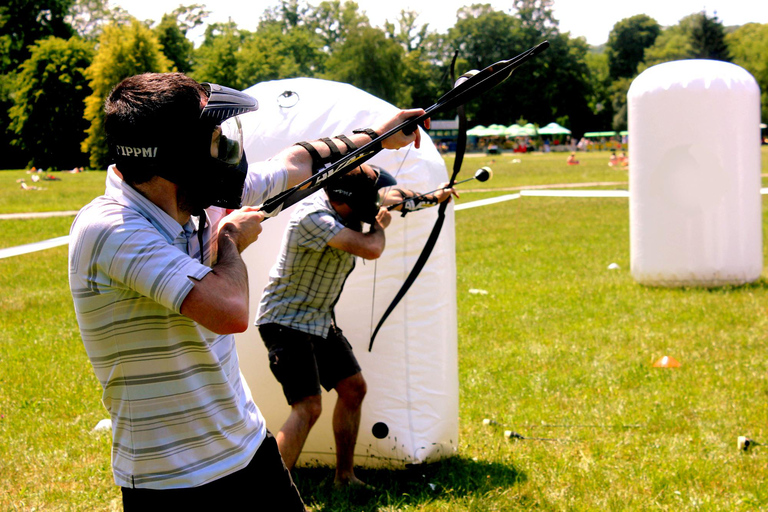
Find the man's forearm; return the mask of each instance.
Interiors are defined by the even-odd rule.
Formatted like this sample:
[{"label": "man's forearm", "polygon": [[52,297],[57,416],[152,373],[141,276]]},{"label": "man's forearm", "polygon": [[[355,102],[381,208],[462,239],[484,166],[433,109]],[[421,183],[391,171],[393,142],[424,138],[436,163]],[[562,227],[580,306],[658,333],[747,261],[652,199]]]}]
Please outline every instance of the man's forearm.
[{"label": "man's forearm", "polygon": [[249,323],[249,297],[247,268],[240,255],[237,236],[225,231],[220,233],[218,240],[218,260],[209,273],[201,280],[196,282],[183,303],[181,309],[182,314],[194,320],[208,329],[218,334],[228,334],[245,331]]},{"label": "man's forearm", "polygon": [[371,252],[376,254],[375,258],[378,258],[384,251],[386,243],[385,229],[377,222],[370,225],[370,228],[366,235],[369,239],[369,243]]}]

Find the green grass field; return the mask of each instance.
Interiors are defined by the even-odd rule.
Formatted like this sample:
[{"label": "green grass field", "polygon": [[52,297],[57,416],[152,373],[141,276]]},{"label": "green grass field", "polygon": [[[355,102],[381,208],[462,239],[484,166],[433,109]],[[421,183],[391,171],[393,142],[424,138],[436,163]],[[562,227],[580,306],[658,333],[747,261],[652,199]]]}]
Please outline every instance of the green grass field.
[{"label": "green grass field", "polygon": [[[661,289],[636,285],[629,272],[628,200],[525,197],[518,200],[456,213],[459,323],[460,433],[458,456],[442,462],[401,471],[363,470],[360,477],[378,487],[377,493],[361,494],[333,491],[327,469],[298,469],[295,478],[308,504],[315,512],[361,511],[656,510],[754,510],[768,508],[768,445],[743,454],[735,446],[739,435],[768,443],[768,279],[747,286],[712,289]],[[121,510],[120,495],[111,478],[108,435],[90,433],[94,425],[105,416],[98,385],[81,344],[67,285],[65,246],[0,261],[0,510]],[[563,154],[467,157],[464,175],[492,162],[495,178],[482,187],[498,189],[560,183],[627,182],[627,171],[607,168],[608,153],[580,155],[582,166],[566,167]],[[29,176],[20,171],[0,171],[0,213],[76,209],[103,190],[104,173],[63,174],[61,182],[45,182],[45,191],[20,191],[15,180]],[[0,248],[66,235],[72,218],[0,220]],[[675,369],[654,368],[651,363],[667,354],[683,364]],[[502,194],[463,192],[461,202]],[[529,439],[507,440],[502,431],[512,430]],[[768,173],[768,151],[763,147],[763,174]],[[487,290],[487,295],[469,294],[471,288]],[[485,417],[499,425],[483,425]]]}]

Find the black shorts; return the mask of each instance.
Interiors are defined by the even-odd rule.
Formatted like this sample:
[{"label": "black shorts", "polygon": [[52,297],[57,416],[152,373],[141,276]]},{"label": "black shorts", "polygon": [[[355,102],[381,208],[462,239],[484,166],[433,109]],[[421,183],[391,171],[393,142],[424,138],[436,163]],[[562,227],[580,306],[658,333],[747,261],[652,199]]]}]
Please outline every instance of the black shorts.
[{"label": "black shorts", "polygon": [[179,488],[160,490],[141,488],[122,488],[123,508],[125,512],[163,512],[171,510],[222,510],[226,508],[223,504],[230,500],[236,503],[254,503],[255,510],[276,511],[307,512],[290,474],[281,457],[275,438],[267,430],[267,436],[248,465],[244,468],[219,479],[197,487]]},{"label": "black shorts", "polygon": [[332,326],[326,338],[308,334],[276,323],[259,325],[259,332],[269,352],[270,369],[282,387],[288,403],[292,404],[304,398],[321,394],[321,385],[329,392],[342,380],[360,372],[360,367],[353,353],[352,348],[340,329]]}]

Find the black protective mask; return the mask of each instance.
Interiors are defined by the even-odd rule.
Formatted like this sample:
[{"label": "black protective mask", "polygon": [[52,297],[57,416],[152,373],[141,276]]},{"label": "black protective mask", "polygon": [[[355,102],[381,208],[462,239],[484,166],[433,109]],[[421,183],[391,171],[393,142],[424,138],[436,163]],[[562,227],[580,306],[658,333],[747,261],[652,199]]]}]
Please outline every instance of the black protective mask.
[{"label": "black protective mask", "polygon": [[244,113],[254,111],[258,108],[257,100],[244,93],[227,87],[205,83],[203,85],[208,95],[208,101],[200,115],[201,123],[210,127],[210,142],[208,155],[204,156],[201,161],[193,164],[198,169],[197,184],[192,184],[197,190],[200,202],[197,207],[202,209],[212,205],[236,210],[242,206],[242,194],[248,166],[243,147],[242,129],[237,116]]}]

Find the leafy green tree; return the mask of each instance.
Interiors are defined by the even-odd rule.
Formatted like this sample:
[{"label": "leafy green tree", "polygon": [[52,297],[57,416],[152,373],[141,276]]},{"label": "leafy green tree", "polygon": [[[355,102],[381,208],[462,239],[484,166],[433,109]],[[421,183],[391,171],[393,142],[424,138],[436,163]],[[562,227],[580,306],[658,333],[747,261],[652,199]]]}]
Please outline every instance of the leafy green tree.
[{"label": "leafy green tree", "polygon": [[645,50],[643,62],[638,67],[638,73],[651,66],[662,63],[676,60],[680,60],[692,58],[694,52],[690,38],[684,27],[680,25],[675,25],[664,30],[653,45]]},{"label": "leafy green tree", "polygon": [[678,25],[670,27],[663,31],[652,46],[646,49],[644,56],[644,62],[639,66],[638,71],[642,71],[648,67],[665,62],[686,59],[712,59],[729,61],[730,57],[725,39],[725,32],[721,22],[715,16],[711,18],[702,12],[692,14],[681,19]]},{"label": "leafy green tree", "polygon": [[184,73],[190,73],[194,66],[194,45],[187,37],[187,32],[203,24],[205,19],[210,13],[202,4],[192,4],[187,6],[181,5],[169,13],[163,15],[160,22],[153,28],[162,47],[163,54],[170,60],[177,71]]},{"label": "leafy green tree", "polygon": [[404,51],[400,45],[391,39],[388,39],[382,30],[370,27],[364,27],[348,33],[343,43],[336,47],[326,63],[324,78],[349,83],[378,97],[399,106],[410,106],[411,100],[401,86],[404,73],[404,65],[403,61]]},{"label": "leafy green tree", "polygon": [[205,18],[211,13],[201,4],[192,4],[187,6],[181,5],[172,11],[170,15],[175,19],[181,30],[185,35],[189,31],[203,24]]},{"label": "leafy green tree", "polygon": [[99,48],[93,61],[86,72],[93,93],[85,99],[85,119],[90,122],[87,132],[87,137],[82,145],[82,150],[90,153],[90,164],[92,168],[103,169],[110,163],[103,130],[103,103],[113,87],[123,79],[133,75],[148,72],[168,72],[173,65],[163,54],[159,43],[153,32],[135,19],[129,26],[107,25],[99,39]]},{"label": "leafy green tree", "polygon": [[371,26],[366,15],[361,14],[357,3],[347,0],[342,4],[340,0],[322,1],[318,6],[310,9],[306,14],[306,22],[309,28],[320,36],[324,48],[329,50],[335,46],[344,44],[348,34],[355,33],[360,29]]},{"label": "leafy green tree", "polygon": [[694,58],[718,60],[730,62],[731,58],[725,38],[725,30],[723,25],[716,15],[712,17],[707,16],[705,12],[693,14],[690,18],[690,33],[691,41],[694,52]]},{"label": "leafy green tree", "polygon": [[281,0],[278,6],[267,9],[261,17],[259,29],[264,25],[272,25],[276,24],[284,31],[303,25],[311,18],[311,7],[301,5],[298,0]]},{"label": "leafy green tree", "polygon": [[587,131],[592,124],[593,114],[589,107],[588,101],[593,93],[590,83],[588,66],[586,60],[589,48],[584,38],[571,38],[566,34],[550,34],[549,39],[551,47],[540,56],[544,59],[535,58],[526,67],[519,70],[520,80],[524,82],[528,73],[531,77],[528,86],[527,109],[523,112],[531,112],[530,118],[544,125],[554,119],[567,117],[569,121],[567,127],[576,132]]},{"label": "leafy green tree", "polygon": [[163,54],[173,63],[173,67],[178,71],[183,73],[187,73],[191,71],[193,64],[193,44],[186,36],[186,28],[180,26],[176,16],[172,14],[164,14],[160,23],[153,29],[162,48]]},{"label": "leafy green tree", "polygon": [[90,91],[84,71],[92,62],[94,50],[91,44],[79,38],[64,39],[51,37],[32,45],[30,58],[23,63],[19,78],[20,88],[15,97],[15,104],[10,110],[11,123],[10,127],[17,136],[15,143],[23,148],[37,167],[46,168],[68,169],[86,165],[88,158],[81,150],[80,145],[84,139],[87,123],[84,118],[84,100]]},{"label": "leafy green tree", "polygon": [[540,5],[541,12],[526,11],[523,16],[517,17],[493,10],[490,5],[475,5],[459,10],[457,24],[449,32],[449,37],[465,59],[469,69],[481,69],[494,62],[512,57],[545,39],[550,40],[550,48],[519,68],[509,80],[467,105],[467,115],[474,123],[489,124],[493,123],[510,124],[520,116],[542,124],[567,116],[574,131],[580,130],[592,116],[587,101],[591,93],[588,77],[589,69],[586,64],[587,44],[583,38],[572,39],[566,34],[560,34],[546,2],[528,2],[521,5],[527,10]]},{"label": "leafy green tree", "polygon": [[287,68],[283,71],[281,77],[293,77],[304,76],[309,77],[318,76],[324,72],[328,54],[321,49],[319,36],[306,26],[300,26],[293,29],[283,35],[281,42],[281,51],[294,62],[292,71]]},{"label": "leafy green tree", "polygon": [[238,79],[238,88],[243,89],[262,81],[301,76],[312,76],[316,47],[312,46],[315,37],[307,30],[299,27],[292,29],[285,35],[276,26],[271,28],[259,30],[243,46],[238,55],[237,75]]},{"label": "leafy green tree", "polygon": [[16,93],[17,89],[17,73],[0,74],[0,151],[3,154],[3,158],[0,162],[0,169],[14,169],[23,167],[29,158],[19,145],[11,145],[16,136],[10,129],[11,118],[9,113],[13,105],[13,97]]},{"label": "leafy green tree", "polygon": [[73,33],[72,27],[64,20],[74,0],[5,0],[0,6],[0,46],[4,50],[0,59],[0,73],[5,74],[12,71],[30,56],[29,47],[38,40],[51,36],[69,38]]},{"label": "leafy green tree", "polygon": [[20,65],[30,57],[30,48],[36,41],[51,36],[69,38],[73,33],[72,29],[65,19],[67,13],[74,0],[3,0],[0,4],[0,151],[3,155],[2,168],[16,168],[24,165],[27,158],[18,146],[12,146],[11,141],[17,136],[7,129],[10,124],[9,110],[13,105],[13,97],[17,89],[17,75]]},{"label": "leafy green tree", "polygon": [[734,63],[744,68],[753,75],[761,89],[762,118],[764,122],[768,119],[768,57],[768,24],[749,23],[738,28],[725,37]]},{"label": "leafy green tree", "polygon": [[323,48],[325,43],[321,35],[313,28],[312,11],[312,6],[301,7],[296,0],[284,1],[280,7],[267,12],[260,20],[256,35],[274,40],[278,46],[271,51],[282,53],[285,58],[280,67],[280,78],[299,77],[313,77],[322,74],[325,69],[325,62],[328,56],[328,50]]},{"label": "leafy green tree", "polygon": [[588,105],[593,115],[592,123],[596,131],[612,126],[614,115],[612,95],[612,83],[609,72],[608,57],[604,51],[600,52],[590,51],[586,56],[585,61],[589,70],[588,74],[588,78],[592,92],[588,99]]},{"label": "leafy green tree", "polygon": [[405,52],[403,60],[404,69],[401,86],[404,90],[402,98],[411,98],[411,106],[425,107],[431,105],[443,92],[440,88],[448,85],[440,83],[441,76],[445,76],[445,71],[438,63],[446,57],[450,57],[450,48],[441,48],[438,52],[431,51],[439,42],[439,36],[428,31],[428,24],[417,25],[418,14],[414,11],[402,10],[394,23],[387,21],[385,25],[385,31],[389,39],[398,42]]},{"label": "leafy green tree", "polygon": [[385,22],[385,31],[388,37],[399,43],[408,54],[419,49],[426,38],[428,31],[428,24],[417,26],[416,21],[419,15],[415,11],[405,10],[401,10],[399,15],[396,21],[397,25],[388,21]]},{"label": "leafy green tree", "polygon": [[[406,53],[403,58],[403,73],[401,85],[404,89],[402,99],[401,107],[419,107],[426,108],[450,88],[449,80],[440,80],[445,74],[443,69],[429,60],[425,51],[420,49]],[[450,117],[451,113],[439,117],[443,118]]]},{"label": "leafy green tree", "polygon": [[520,28],[529,44],[532,45],[538,42],[543,38],[547,38],[551,35],[555,35],[559,33],[558,22],[554,17],[553,6],[555,0],[513,0],[513,6],[517,18],[520,22]]},{"label": "leafy green tree", "polygon": [[110,24],[123,25],[130,24],[132,17],[121,7],[110,8],[109,4],[109,0],[74,0],[73,4],[68,13],[66,20],[73,28],[77,34],[86,39],[95,41],[99,38],[105,26]]},{"label": "leafy green tree", "polygon": [[235,88],[242,88],[242,80],[238,78],[239,53],[244,44],[253,37],[248,31],[238,29],[235,23],[230,20],[229,22],[212,24],[206,27],[205,37],[201,46],[194,51],[195,66],[191,76],[199,81],[208,81]]},{"label": "leafy green tree", "polygon": [[616,23],[610,33],[606,48],[610,78],[614,80],[636,76],[639,63],[643,61],[645,49],[652,46],[661,32],[661,27],[654,19],[644,14],[640,14],[620,21]]},{"label": "leafy green tree", "polygon": [[632,82],[632,78],[620,78],[612,83],[611,88],[611,96],[614,115],[612,123],[612,128],[617,131],[622,130],[626,130],[628,125],[628,114],[627,93]]}]

